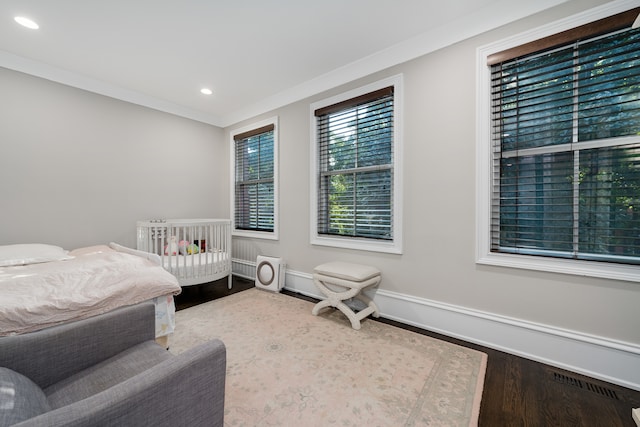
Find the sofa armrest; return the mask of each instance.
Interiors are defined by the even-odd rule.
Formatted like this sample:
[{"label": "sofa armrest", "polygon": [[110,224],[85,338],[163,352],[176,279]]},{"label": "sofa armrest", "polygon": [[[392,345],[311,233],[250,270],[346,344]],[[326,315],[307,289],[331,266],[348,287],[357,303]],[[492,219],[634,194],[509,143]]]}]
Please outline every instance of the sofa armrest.
[{"label": "sofa armrest", "polygon": [[211,340],[165,361],[142,373],[105,391],[75,403],[46,413],[16,425],[16,427],[56,426],[85,427],[100,425],[118,427],[150,425],[222,426],[224,415],[224,399],[226,368],[226,349],[221,340]]},{"label": "sofa armrest", "polygon": [[110,312],[89,318],[59,325],[30,333],[0,338],[0,365],[18,372],[29,378],[41,387],[45,388],[84,369],[115,355],[132,346],[155,338],[155,305],[151,302],[146,302],[135,305],[119,308]]}]

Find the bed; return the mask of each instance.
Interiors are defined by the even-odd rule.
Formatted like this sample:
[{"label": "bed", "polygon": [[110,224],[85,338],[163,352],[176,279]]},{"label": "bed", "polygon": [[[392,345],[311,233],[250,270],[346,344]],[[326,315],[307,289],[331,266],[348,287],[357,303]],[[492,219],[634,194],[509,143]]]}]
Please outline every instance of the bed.
[{"label": "bed", "polygon": [[160,342],[172,333],[175,325],[175,307],[173,297],[182,291],[176,278],[161,267],[159,257],[111,243],[67,251],[57,246],[41,244],[9,245],[0,247],[0,336],[4,336],[27,333],[60,324],[95,316],[123,306],[134,305],[151,299],[156,305],[156,335]]},{"label": "bed", "polygon": [[212,282],[227,277],[228,289],[232,288],[231,261],[231,221],[227,219],[168,219],[166,220],[146,220],[137,222],[137,249],[146,252],[159,256],[161,265],[178,279],[181,286],[188,286]]}]

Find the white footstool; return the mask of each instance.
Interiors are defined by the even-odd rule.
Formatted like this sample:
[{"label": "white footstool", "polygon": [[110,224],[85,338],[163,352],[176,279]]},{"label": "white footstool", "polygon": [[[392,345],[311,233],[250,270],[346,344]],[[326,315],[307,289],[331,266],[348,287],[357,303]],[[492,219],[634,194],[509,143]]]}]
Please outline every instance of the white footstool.
[{"label": "white footstool", "polygon": [[[361,326],[360,321],[371,313],[373,317],[379,317],[379,310],[376,304],[368,297],[360,292],[366,288],[377,285],[381,279],[381,272],[374,267],[346,262],[329,262],[315,267],[313,276],[315,285],[327,298],[316,304],[312,310],[312,315],[316,315],[325,307],[335,307],[345,314],[351,322],[353,329],[359,330]],[[342,301],[351,298],[358,299],[368,306],[356,313]]]}]

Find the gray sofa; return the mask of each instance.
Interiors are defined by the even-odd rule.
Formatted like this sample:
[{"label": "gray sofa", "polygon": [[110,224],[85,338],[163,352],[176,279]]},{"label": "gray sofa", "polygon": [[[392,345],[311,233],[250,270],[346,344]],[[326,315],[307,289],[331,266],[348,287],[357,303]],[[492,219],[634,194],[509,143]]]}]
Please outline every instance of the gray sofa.
[{"label": "gray sofa", "polygon": [[221,341],[213,340],[175,356],[155,342],[155,311],[152,302],[123,308],[95,317],[27,334],[0,338],[0,425],[37,426],[223,426],[223,421],[226,362],[226,349]]}]

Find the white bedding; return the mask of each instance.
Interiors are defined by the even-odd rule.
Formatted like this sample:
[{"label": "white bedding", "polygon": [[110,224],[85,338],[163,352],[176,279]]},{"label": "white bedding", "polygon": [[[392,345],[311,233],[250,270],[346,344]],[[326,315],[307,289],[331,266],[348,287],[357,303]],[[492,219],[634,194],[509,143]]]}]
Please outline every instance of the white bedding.
[{"label": "white bedding", "polygon": [[159,316],[172,317],[173,295],[179,294],[181,289],[176,278],[152,260],[119,250],[115,250],[105,245],[71,250],[72,259],[20,266],[0,267],[0,336],[29,332],[66,322],[98,315],[122,306],[133,305],[143,301],[157,298],[156,303],[164,304],[168,310]]}]

